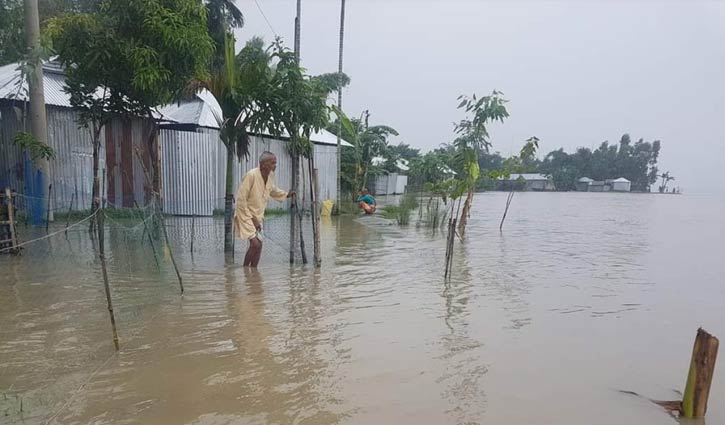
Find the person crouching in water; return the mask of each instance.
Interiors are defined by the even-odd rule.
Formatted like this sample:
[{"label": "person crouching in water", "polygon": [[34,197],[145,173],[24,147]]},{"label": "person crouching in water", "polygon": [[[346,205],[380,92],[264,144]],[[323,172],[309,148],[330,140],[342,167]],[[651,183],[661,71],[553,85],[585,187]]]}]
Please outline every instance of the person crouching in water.
[{"label": "person crouching in water", "polygon": [[356,201],[361,209],[367,214],[371,214],[375,213],[377,207],[376,205],[376,201],[370,194],[367,188],[364,188],[361,192],[361,194]]},{"label": "person crouching in water", "polygon": [[235,232],[243,240],[249,240],[249,246],[244,259],[244,266],[257,267],[261,257],[262,247],[261,234],[265,211],[269,197],[279,201],[296,196],[294,192],[286,192],[276,187],[275,174],[277,159],[272,152],[263,152],[259,159],[259,167],[253,169],[246,173],[236,195],[236,205],[234,219]]}]

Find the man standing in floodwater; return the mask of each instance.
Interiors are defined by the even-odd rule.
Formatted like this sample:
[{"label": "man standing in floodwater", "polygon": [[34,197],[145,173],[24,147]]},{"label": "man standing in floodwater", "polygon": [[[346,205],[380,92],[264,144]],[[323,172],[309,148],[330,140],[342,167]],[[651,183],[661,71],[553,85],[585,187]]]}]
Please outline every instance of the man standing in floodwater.
[{"label": "man standing in floodwater", "polygon": [[269,197],[279,201],[295,196],[294,191],[286,192],[276,187],[275,174],[277,159],[272,152],[263,152],[259,159],[259,167],[252,169],[245,175],[236,195],[236,205],[234,219],[235,232],[241,239],[249,241],[249,246],[244,259],[244,266],[257,267],[261,257],[262,247],[261,234],[265,211]]}]

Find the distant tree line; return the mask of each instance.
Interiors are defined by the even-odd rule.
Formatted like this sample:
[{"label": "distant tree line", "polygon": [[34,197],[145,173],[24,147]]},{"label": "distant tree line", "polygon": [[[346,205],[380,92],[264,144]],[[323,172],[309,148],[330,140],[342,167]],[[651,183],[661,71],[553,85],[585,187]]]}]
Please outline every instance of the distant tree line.
[{"label": "distant tree line", "polygon": [[[661,141],[646,142],[642,138],[633,144],[628,134],[624,134],[618,144],[610,144],[607,140],[594,150],[582,146],[570,154],[562,148],[550,152],[541,159],[535,158],[525,159],[521,165],[522,172],[539,173],[550,176],[559,191],[575,190],[577,180],[583,176],[596,180],[614,179],[623,177],[631,181],[633,191],[649,191],[661,176],[658,172],[657,162],[661,148]],[[452,177],[451,171],[457,175],[464,171],[459,162],[455,161],[456,148],[450,144],[443,144],[438,148],[424,154],[406,144],[388,147],[384,156],[390,160],[385,163],[391,168],[394,160],[400,158],[408,160],[411,166],[409,184],[415,188],[428,182],[435,183]],[[490,176],[495,172],[506,169],[512,159],[504,157],[498,152],[488,152],[481,150],[478,154],[478,164],[481,171],[481,177],[477,184],[478,190],[492,190],[496,188],[495,181]]]}]

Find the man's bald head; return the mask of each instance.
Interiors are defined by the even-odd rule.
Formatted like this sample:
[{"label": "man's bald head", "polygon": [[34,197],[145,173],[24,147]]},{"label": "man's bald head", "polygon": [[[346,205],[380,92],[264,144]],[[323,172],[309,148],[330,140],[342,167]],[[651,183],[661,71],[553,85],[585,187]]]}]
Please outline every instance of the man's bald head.
[{"label": "man's bald head", "polygon": [[277,159],[275,155],[269,151],[265,151],[260,155],[259,160],[259,167],[261,171],[265,176],[272,172],[276,170]]},{"label": "man's bald head", "polygon": [[266,151],[262,153],[259,158],[259,164],[262,165],[263,163],[272,159],[276,159],[276,155],[271,152],[267,151]]}]

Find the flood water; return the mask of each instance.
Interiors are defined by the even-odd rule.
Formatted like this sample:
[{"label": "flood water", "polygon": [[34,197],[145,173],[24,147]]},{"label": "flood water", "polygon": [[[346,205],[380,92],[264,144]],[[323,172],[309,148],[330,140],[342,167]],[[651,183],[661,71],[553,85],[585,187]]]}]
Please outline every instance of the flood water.
[{"label": "flood water", "polygon": [[[676,420],[645,399],[619,392],[626,389],[657,400],[679,399],[675,390],[683,390],[696,329],[701,326],[718,337],[725,337],[725,200],[719,198],[628,194],[516,193],[502,234],[498,228],[506,193],[477,194],[466,240],[456,244],[453,279],[443,281],[444,236],[413,225],[401,228],[375,216],[322,221],[323,268],[288,266],[286,216],[268,219],[264,257],[258,272],[241,268],[244,246],[237,242],[235,263],[227,264],[222,253],[222,220],[196,219],[193,256],[190,252],[191,218],[169,218],[169,233],[187,292],[181,297],[167,251],[162,249],[159,269],[148,241],[132,221],[108,223],[109,274],[122,349],[114,351],[99,261],[84,228],[27,247],[21,257],[0,256],[0,423],[41,424],[557,424],[677,424]],[[721,356],[711,392],[707,424],[725,424],[725,361]],[[45,234],[20,227],[22,239]]]}]

